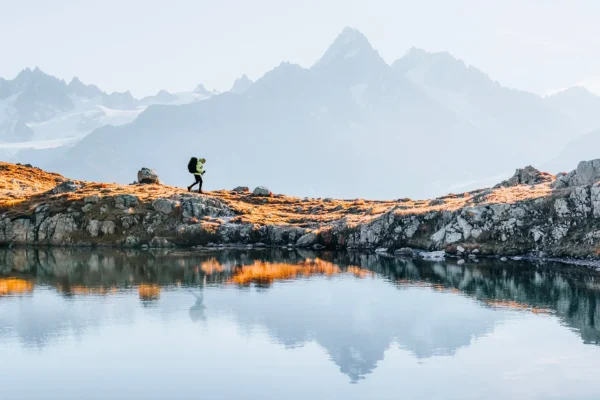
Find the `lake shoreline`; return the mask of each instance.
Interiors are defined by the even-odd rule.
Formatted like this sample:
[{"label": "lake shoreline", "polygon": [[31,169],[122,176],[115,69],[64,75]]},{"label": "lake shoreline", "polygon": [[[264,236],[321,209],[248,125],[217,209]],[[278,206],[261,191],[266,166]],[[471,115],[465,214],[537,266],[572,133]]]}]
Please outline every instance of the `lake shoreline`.
[{"label": "lake shoreline", "polygon": [[258,193],[242,188],[198,194],[156,183],[125,185],[75,181],[28,166],[0,163],[0,245],[58,246],[140,248],[191,248],[201,246],[235,246],[241,248],[279,247],[321,250],[346,250],[373,251],[383,254],[439,258],[441,253],[467,260],[485,257],[525,257],[539,259],[582,260],[600,260],[600,187],[594,183],[600,175],[600,162],[580,163],[577,170],[557,177],[528,167],[517,171],[513,177],[491,188],[444,196],[430,200],[401,199],[390,201],[316,199],[275,195],[263,187]]}]

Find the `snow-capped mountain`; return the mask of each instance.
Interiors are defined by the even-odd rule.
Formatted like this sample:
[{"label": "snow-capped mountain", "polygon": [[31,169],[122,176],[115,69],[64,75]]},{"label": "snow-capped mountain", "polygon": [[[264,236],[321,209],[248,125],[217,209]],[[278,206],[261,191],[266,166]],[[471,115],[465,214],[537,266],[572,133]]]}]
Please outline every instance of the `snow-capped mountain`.
[{"label": "snow-capped mountain", "polygon": [[[136,113],[127,124],[100,127],[68,149],[22,151],[16,161],[32,163],[74,178],[129,183],[141,166],[148,166],[157,170],[166,183],[184,186],[188,184],[185,165],[191,155],[207,157],[206,189],[267,184],[276,192],[313,196],[391,198],[408,196],[425,197],[463,191],[482,182],[493,184],[519,167],[530,164],[542,165],[558,153],[565,144],[582,134],[582,117],[535,94],[504,87],[481,71],[446,53],[431,53],[413,48],[390,67],[359,31],[346,27],[310,69],[284,62],[254,82],[244,77],[237,80],[230,91],[219,94],[200,85],[192,92],[173,94],[165,92],[138,101],[132,110],[128,94],[114,95],[120,114]],[[73,85],[88,104],[94,99],[106,114],[105,95],[76,81]],[[26,126],[37,134],[41,128],[30,121]]]},{"label": "snow-capped mountain", "polygon": [[77,76],[68,84],[64,81],[44,73],[39,68],[23,70],[14,80],[0,79],[0,147],[5,153],[10,149],[54,147],[77,140],[97,128],[107,125],[121,125],[133,121],[147,106],[155,104],[183,104],[208,98],[215,93],[206,90],[200,93],[196,91],[173,94],[161,90],[157,95],[139,100],[133,97],[130,92],[107,94],[94,85],[85,85]]}]

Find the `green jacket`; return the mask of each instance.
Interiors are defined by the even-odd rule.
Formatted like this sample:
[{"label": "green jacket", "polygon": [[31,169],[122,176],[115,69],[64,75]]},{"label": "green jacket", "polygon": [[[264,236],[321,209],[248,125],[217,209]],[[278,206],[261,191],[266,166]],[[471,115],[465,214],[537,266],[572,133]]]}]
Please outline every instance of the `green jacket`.
[{"label": "green jacket", "polygon": [[203,163],[199,157],[196,167],[196,173],[195,171],[194,175],[201,175],[204,173],[203,164]]}]

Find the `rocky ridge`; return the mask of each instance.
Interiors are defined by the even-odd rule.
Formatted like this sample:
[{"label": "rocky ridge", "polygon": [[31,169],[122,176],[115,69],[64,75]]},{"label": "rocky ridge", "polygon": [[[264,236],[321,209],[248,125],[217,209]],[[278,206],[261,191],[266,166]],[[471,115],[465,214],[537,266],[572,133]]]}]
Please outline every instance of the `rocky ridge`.
[{"label": "rocky ridge", "polygon": [[530,255],[552,257],[597,257],[600,253],[600,168],[600,160],[580,162],[576,170],[555,177],[528,167],[517,171],[513,177],[494,188],[444,196],[433,200],[400,199],[393,201],[314,199],[273,195],[267,188],[217,191],[202,195],[155,183],[122,185],[74,181],[27,166],[0,163],[0,245],[15,245],[153,247],[200,246],[223,247],[231,246],[244,247],[278,246],[321,249],[352,249],[411,255],[417,254],[414,249],[439,252],[422,254],[434,258],[449,254],[472,259],[487,255],[508,256]]}]

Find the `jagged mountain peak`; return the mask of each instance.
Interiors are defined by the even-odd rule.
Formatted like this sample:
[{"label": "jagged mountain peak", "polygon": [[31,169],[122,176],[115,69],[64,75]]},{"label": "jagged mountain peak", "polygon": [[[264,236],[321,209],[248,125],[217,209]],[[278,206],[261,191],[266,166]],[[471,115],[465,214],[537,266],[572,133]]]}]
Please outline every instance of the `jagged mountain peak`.
[{"label": "jagged mountain peak", "polygon": [[246,74],[243,74],[240,78],[236,79],[230,91],[236,93],[241,94],[243,93],[252,85],[253,81],[248,78]]},{"label": "jagged mountain peak", "polygon": [[93,85],[87,85],[82,82],[78,77],[73,77],[71,81],[68,85],[70,92],[76,95],[83,97],[90,98],[104,94],[97,86]]},{"label": "jagged mountain peak", "polygon": [[346,27],[336,38],[321,58],[316,62],[315,67],[323,67],[340,60],[348,60],[357,58],[364,59],[377,59],[384,63],[379,54],[371,45],[367,38],[361,32],[354,28]]},{"label": "jagged mountain peak", "polygon": [[203,84],[198,84],[194,90],[193,92],[194,94],[198,94],[206,96],[210,96],[212,93],[208,90],[207,90]]},{"label": "jagged mountain peak", "polygon": [[406,52],[404,56],[392,63],[392,67],[396,73],[406,76],[415,83],[424,86],[437,86],[455,89],[473,85],[487,85],[499,86],[491,78],[476,67],[468,65],[462,60],[447,52],[429,52],[419,48],[413,47]]}]

